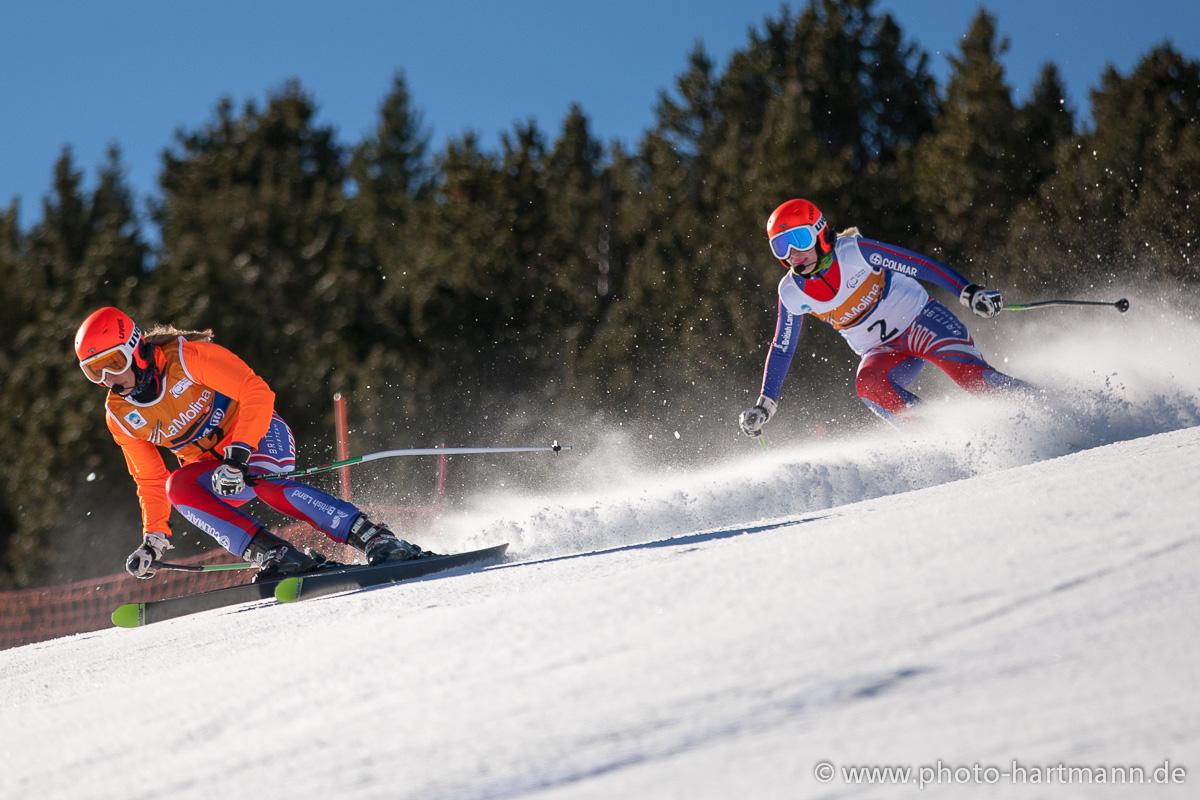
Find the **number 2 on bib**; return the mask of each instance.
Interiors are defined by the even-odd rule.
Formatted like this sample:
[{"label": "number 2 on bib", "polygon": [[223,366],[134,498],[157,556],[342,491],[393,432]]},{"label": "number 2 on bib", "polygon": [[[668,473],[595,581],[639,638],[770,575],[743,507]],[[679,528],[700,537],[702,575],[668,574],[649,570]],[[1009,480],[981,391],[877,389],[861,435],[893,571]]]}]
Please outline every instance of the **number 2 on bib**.
[{"label": "number 2 on bib", "polygon": [[880,319],[868,326],[868,330],[874,330],[877,326],[879,329],[880,341],[885,342],[896,335],[899,331],[898,327],[888,331],[886,320]]}]

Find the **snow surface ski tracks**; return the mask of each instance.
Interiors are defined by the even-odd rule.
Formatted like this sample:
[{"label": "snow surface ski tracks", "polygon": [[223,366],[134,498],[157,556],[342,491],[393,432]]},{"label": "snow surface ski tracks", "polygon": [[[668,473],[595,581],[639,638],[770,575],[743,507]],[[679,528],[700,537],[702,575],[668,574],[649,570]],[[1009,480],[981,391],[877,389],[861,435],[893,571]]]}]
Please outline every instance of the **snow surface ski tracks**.
[{"label": "snow surface ski tracks", "polygon": [[[119,798],[150,790],[131,783],[127,755],[150,741],[167,743],[162,766],[171,795],[179,800],[278,794],[279,775],[301,775],[311,796],[423,798],[612,797],[798,797],[818,795],[813,762],[922,764],[988,755],[997,762],[1153,764],[1200,751],[1200,691],[1193,677],[1200,637],[1200,558],[1195,522],[1200,516],[1200,430],[1194,427],[898,494],[750,523],[724,520],[678,532],[644,527],[587,549],[567,531],[556,546],[527,529],[535,557],[514,542],[512,550],[527,561],[318,602],[235,613],[200,614],[131,633],[111,630],[0,652],[0,730],[21,732],[4,739],[7,769],[0,773],[0,797],[79,798],[83,772],[89,798]],[[167,700],[129,707],[147,675],[170,677]],[[499,541],[477,527],[463,549]],[[265,743],[252,756],[240,756],[246,741]],[[228,691],[214,691],[213,678],[230,679]],[[1055,795],[1089,796],[1058,785]]]}]

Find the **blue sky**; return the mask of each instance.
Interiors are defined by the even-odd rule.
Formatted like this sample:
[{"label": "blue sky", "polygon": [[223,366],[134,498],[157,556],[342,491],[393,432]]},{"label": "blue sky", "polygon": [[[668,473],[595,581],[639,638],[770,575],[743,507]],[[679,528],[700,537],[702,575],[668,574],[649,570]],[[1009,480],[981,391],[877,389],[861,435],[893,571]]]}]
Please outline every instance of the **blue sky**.
[{"label": "blue sky", "polygon": [[[472,3],[248,0],[198,2],[7,0],[0,9],[0,208],[19,195],[23,226],[41,218],[41,198],[49,191],[53,161],[67,143],[91,181],[109,141],[121,145],[128,180],[140,197],[155,191],[161,151],[172,143],[173,130],[203,125],[220,96],[260,100],[290,77],[297,77],[320,105],[319,122],[335,126],[343,143],[354,143],[370,130],[394,72],[402,68],[436,145],[471,128],[490,146],[517,121],[533,117],[552,136],[573,100],[581,103],[600,139],[633,142],[651,125],[657,92],[670,87],[697,39],[723,67],[730,53],[744,46],[749,30],[782,6],[765,0],[609,0],[603,3],[541,0]],[[1168,40],[1192,58],[1200,57],[1200,3],[1147,0],[1137,4],[1076,0],[1005,0],[986,3],[1013,45],[1005,58],[1009,82],[1021,98],[1046,60],[1054,60],[1064,72],[1073,108],[1086,113],[1088,94],[1108,62],[1125,72],[1153,45]],[[892,12],[907,35],[929,51],[934,75],[944,84],[951,55],[979,5],[941,0],[881,0],[878,9]]]}]

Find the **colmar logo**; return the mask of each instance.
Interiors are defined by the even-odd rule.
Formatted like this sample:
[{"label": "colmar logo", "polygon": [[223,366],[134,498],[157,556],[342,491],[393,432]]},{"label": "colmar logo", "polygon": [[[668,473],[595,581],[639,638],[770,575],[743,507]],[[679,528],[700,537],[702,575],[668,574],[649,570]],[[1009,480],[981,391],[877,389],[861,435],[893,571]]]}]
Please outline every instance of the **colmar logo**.
[{"label": "colmar logo", "polygon": [[186,509],[180,511],[186,519],[201,530],[214,538],[218,544],[226,549],[230,549],[231,542],[229,537],[221,532],[203,517],[196,513]]},{"label": "colmar logo", "polygon": [[874,251],[867,259],[872,265],[882,267],[914,277],[918,275],[917,269],[891,258],[882,255]]},{"label": "colmar logo", "polygon": [[189,378],[184,377],[171,387],[170,392],[172,396],[178,398],[185,391],[194,384]]}]

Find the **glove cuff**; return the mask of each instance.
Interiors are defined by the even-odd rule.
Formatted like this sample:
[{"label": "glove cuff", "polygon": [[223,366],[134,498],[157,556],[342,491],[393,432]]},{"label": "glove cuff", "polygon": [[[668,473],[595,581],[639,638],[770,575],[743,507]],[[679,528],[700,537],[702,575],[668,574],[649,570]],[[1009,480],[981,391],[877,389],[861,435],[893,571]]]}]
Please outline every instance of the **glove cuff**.
[{"label": "glove cuff", "polygon": [[959,296],[960,303],[964,306],[970,307],[973,296],[978,291],[983,288],[980,284],[968,283],[963,289]]},{"label": "glove cuff", "polygon": [[156,554],[156,556],[161,556],[166,550],[173,549],[167,534],[157,531],[144,533],[143,546],[152,549]]},{"label": "glove cuff", "polygon": [[234,443],[224,448],[224,456],[223,463],[246,470],[252,451],[249,446],[242,443]]},{"label": "glove cuff", "polygon": [[778,405],[778,402],[765,395],[760,395],[756,403],[757,406],[762,408],[766,413],[768,421],[773,416],[777,409]]}]

